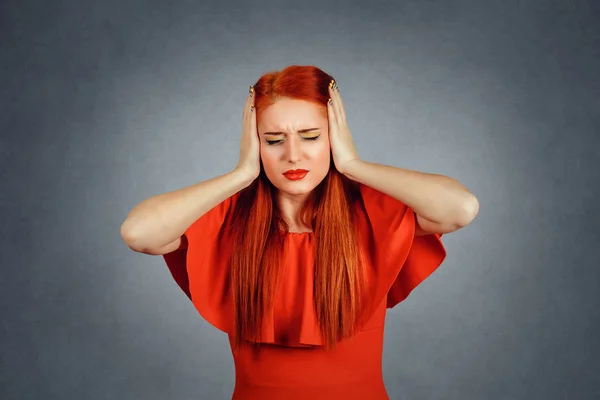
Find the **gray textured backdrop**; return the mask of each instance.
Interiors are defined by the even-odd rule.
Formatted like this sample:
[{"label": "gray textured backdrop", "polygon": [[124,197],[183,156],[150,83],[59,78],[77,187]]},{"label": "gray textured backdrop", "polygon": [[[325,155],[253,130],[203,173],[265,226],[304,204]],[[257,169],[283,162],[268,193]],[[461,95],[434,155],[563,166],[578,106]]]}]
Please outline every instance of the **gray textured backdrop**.
[{"label": "gray textured backdrop", "polygon": [[314,64],[337,77],[359,155],[369,161],[453,176],[478,195],[481,211],[471,226],[445,237],[449,256],[443,266],[388,315],[383,363],[385,381],[391,399],[591,399],[600,397],[599,239],[598,224],[600,97],[600,3],[596,1],[487,1],[231,2],[90,1],[3,1],[0,7],[1,38],[0,147],[2,186],[0,305],[1,325],[1,399],[227,399],[233,391],[234,368],[226,336],[203,320],[171,278],[162,258],[133,253],[122,241],[118,230],[128,211],[143,199],[228,172],[237,164],[242,109],[249,85],[265,72],[292,64]]}]

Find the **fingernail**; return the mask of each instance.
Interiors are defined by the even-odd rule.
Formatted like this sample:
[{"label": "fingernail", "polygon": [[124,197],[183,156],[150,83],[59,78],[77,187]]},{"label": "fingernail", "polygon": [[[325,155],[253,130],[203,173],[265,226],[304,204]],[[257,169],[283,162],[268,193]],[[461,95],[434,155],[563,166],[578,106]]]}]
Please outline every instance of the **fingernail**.
[{"label": "fingernail", "polygon": [[250,111],[253,112],[255,107],[253,105],[250,107]]},{"label": "fingernail", "polygon": [[331,106],[333,102],[331,98],[329,98],[328,102]]},{"label": "fingernail", "polygon": [[249,90],[250,96],[253,97],[254,91],[254,89],[252,85],[250,85]]},{"label": "fingernail", "polygon": [[330,85],[329,83],[329,88],[332,88],[335,82],[334,80],[331,80]]}]

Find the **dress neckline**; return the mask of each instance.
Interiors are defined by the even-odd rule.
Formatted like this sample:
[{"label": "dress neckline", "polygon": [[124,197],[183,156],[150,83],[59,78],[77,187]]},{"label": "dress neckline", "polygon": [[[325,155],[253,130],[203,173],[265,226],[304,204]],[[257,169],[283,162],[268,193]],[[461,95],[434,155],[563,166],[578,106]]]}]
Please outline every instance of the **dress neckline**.
[{"label": "dress neckline", "polygon": [[313,234],[314,233],[313,231],[299,232],[293,232],[280,230],[281,233],[285,235],[294,236],[308,236]]}]

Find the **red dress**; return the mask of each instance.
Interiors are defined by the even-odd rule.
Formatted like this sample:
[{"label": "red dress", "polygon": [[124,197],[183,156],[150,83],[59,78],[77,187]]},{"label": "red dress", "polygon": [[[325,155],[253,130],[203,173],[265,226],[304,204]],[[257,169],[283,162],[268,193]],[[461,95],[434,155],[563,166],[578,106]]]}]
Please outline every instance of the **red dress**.
[{"label": "red dress", "polygon": [[[431,274],[445,260],[446,252],[439,234],[415,236],[415,212],[402,203],[383,193],[364,185],[359,185],[368,216],[358,219],[367,255],[367,267],[370,283],[369,294],[378,306],[366,324],[352,338],[339,342],[334,350],[325,352],[313,305],[314,247],[314,233],[287,233],[284,249],[283,282],[278,292],[273,313],[266,318],[263,327],[263,341],[258,352],[249,346],[241,346],[233,355],[236,377],[232,400],[256,399],[303,399],[388,400],[382,374],[382,352],[386,311],[405,299],[414,288]],[[227,211],[238,200],[236,193],[198,219],[185,233],[189,247],[163,256],[176,282],[191,300],[202,317],[219,330],[229,334],[232,326],[227,283],[227,255],[231,249],[216,248],[217,233],[223,222]]]}]

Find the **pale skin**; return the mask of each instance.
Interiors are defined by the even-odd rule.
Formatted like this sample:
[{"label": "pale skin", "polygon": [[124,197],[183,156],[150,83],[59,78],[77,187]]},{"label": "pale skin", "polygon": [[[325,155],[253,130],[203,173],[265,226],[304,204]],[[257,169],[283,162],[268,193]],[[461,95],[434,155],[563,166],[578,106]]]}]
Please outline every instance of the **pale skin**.
[{"label": "pale skin", "polygon": [[[297,217],[305,199],[308,195],[326,176],[330,167],[330,149],[328,120],[322,109],[315,104],[300,100],[284,98],[264,110],[258,123],[258,132],[260,140],[260,153],[265,173],[269,179],[278,190],[278,204],[287,220],[290,232],[303,232],[310,231],[309,227],[303,226]],[[304,169],[309,171],[304,179],[297,181],[290,181],[282,174],[291,169]]]},{"label": "pale skin", "polygon": [[[386,194],[409,206],[415,213],[416,235],[452,232],[469,224],[477,214],[479,206],[476,197],[457,181],[446,176],[425,173],[363,161],[358,157],[346,119],[345,109],[339,91],[330,86],[328,90],[333,103],[324,106],[292,99],[280,99],[262,112],[259,124],[253,109],[254,99],[252,93],[248,95],[242,116],[243,126],[240,147],[240,160],[232,172],[177,190],[146,199],[131,210],[121,227],[121,235],[131,249],[148,254],[165,254],[182,248],[181,233],[203,214],[232,195],[247,187],[259,176],[261,159],[266,174],[278,191],[278,203],[288,223],[290,232],[307,232],[311,227],[302,226],[298,216],[305,198],[325,177],[330,167],[330,157],[334,162],[336,169],[347,177]],[[282,173],[291,169],[305,169],[309,171],[303,180],[289,181]]]},{"label": "pale skin", "polygon": [[[321,107],[313,103],[287,98],[281,99],[263,111],[257,125],[260,142],[260,155],[267,176],[278,190],[279,205],[290,226],[290,232],[305,232],[311,230],[299,223],[298,214],[306,197],[325,177],[329,169],[331,151],[336,169],[349,178],[393,197],[415,210],[416,236],[435,233],[444,234],[455,231],[469,224],[477,215],[479,206],[477,198],[456,180],[442,175],[425,173],[365,161],[360,159],[356,151],[346,119],[345,108],[336,83],[328,89],[332,102],[328,103],[326,116]],[[282,173],[291,169],[305,169],[310,172],[301,181],[289,181]]]}]

